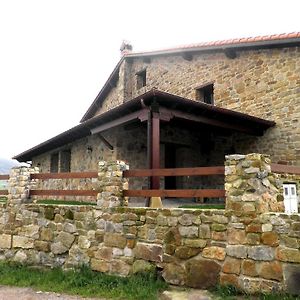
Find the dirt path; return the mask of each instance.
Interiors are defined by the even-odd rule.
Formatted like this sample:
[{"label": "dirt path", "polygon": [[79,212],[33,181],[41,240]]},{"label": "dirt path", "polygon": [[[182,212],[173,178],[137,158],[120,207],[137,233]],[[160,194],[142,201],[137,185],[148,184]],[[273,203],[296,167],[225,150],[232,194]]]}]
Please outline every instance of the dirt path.
[{"label": "dirt path", "polygon": [[84,298],[76,296],[71,296],[63,294],[46,292],[35,291],[29,288],[7,287],[9,286],[0,286],[0,300],[97,300],[107,300],[103,298]]}]

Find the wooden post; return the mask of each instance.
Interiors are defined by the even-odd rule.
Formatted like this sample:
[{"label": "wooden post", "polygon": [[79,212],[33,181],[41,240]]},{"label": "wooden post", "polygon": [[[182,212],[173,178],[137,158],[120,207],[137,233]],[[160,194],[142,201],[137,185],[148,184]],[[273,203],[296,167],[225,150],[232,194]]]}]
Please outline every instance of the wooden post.
[{"label": "wooden post", "polygon": [[[160,121],[159,114],[153,111],[152,116],[152,147],[151,151],[152,155],[152,162],[151,169],[159,169],[160,167]],[[151,184],[151,188],[154,189],[159,189],[160,187],[160,178],[158,177],[152,177]]]}]

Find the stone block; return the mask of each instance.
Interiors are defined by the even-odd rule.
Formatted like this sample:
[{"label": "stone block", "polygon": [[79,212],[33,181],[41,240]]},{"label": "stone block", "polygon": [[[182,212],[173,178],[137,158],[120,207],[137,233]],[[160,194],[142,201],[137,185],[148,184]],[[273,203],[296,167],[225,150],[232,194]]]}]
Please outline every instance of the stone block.
[{"label": "stone block", "polygon": [[261,239],[263,244],[268,245],[274,247],[278,246],[279,244],[279,238],[277,233],[275,232],[264,232],[263,234],[262,232]]},{"label": "stone block", "polygon": [[178,264],[174,263],[169,263],[165,265],[162,275],[165,281],[171,284],[178,285],[183,285],[185,284],[187,275],[184,267]]},{"label": "stone block", "polygon": [[91,246],[91,242],[89,241],[88,237],[84,236],[79,236],[78,239],[78,246],[83,249],[87,249]]},{"label": "stone block", "polygon": [[105,261],[93,258],[91,260],[91,269],[95,271],[103,272],[104,273],[109,272],[110,268],[110,263]]},{"label": "stone block", "polygon": [[136,246],[133,251],[136,258],[144,259],[145,260],[158,262],[162,262],[162,253],[163,255],[162,247],[161,245],[144,243],[139,243],[139,241],[136,245]]},{"label": "stone block", "polygon": [[257,263],[253,260],[243,260],[242,262],[241,269],[241,273],[247,276],[253,277],[257,277],[258,276]]},{"label": "stone block", "polygon": [[186,239],[183,242],[185,243],[183,244],[189,247],[196,248],[204,248],[206,246],[207,242],[206,240],[202,239]]},{"label": "stone block", "polygon": [[275,253],[274,249],[268,246],[252,246],[248,247],[248,257],[251,259],[261,261],[269,261],[273,260],[275,256],[274,251]]},{"label": "stone block", "polygon": [[41,230],[41,240],[48,241],[52,241],[53,239],[53,230],[51,228],[47,228],[43,227]]},{"label": "stone block", "polygon": [[192,225],[196,217],[197,216],[195,216],[191,214],[183,214],[182,216],[178,217],[178,220],[179,224],[184,225],[182,226],[187,226]]},{"label": "stone block", "polygon": [[192,257],[200,253],[201,249],[199,248],[193,248],[186,246],[179,246],[175,251],[175,256],[181,259],[187,259]]},{"label": "stone block", "polygon": [[245,244],[246,242],[246,235],[245,230],[241,230],[233,228],[229,228],[228,231],[228,243],[231,244]]},{"label": "stone block", "polygon": [[72,245],[75,239],[75,236],[72,234],[64,232],[60,232],[58,236],[56,237],[56,241],[59,242],[67,248],[68,248],[69,250]]},{"label": "stone block", "polygon": [[62,254],[68,251],[70,249],[64,245],[59,241],[59,242],[52,243],[50,247],[51,248],[51,252],[54,254]]},{"label": "stone block", "polygon": [[207,247],[203,249],[202,254],[203,257],[206,258],[221,260],[224,260],[226,255],[226,250],[224,248],[215,246],[210,246],[212,247]]},{"label": "stone block", "polygon": [[183,237],[191,238],[198,237],[199,233],[198,231],[198,227],[194,226],[180,226],[178,227],[180,235]]},{"label": "stone block", "polygon": [[190,287],[195,288],[206,289],[211,287],[215,287],[219,281],[221,268],[219,264],[214,261],[210,260],[205,260],[191,259],[185,264],[187,276],[186,281],[186,285]]},{"label": "stone block", "polygon": [[131,269],[130,265],[129,265],[125,262],[119,259],[115,259],[110,262],[110,273],[115,274],[122,276],[128,276]]},{"label": "stone block", "polygon": [[34,240],[32,238],[21,236],[13,236],[12,247],[14,248],[18,248],[29,249],[34,248]]},{"label": "stone block", "polygon": [[235,286],[233,287],[239,288],[239,285],[238,281],[239,277],[237,275],[233,274],[221,273],[220,276],[220,284],[224,286]]},{"label": "stone block", "polygon": [[282,263],[275,261],[271,262],[264,262],[260,263],[258,270],[259,276],[266,279],[281,281],[283,278],[283,276]]},{"label": "stone block", "polygon": [[211,239],[213,240],[220,241],[226,241],[227,239],[227,231],[218,232],[216,231],[212,231],[212,235]]},{"label": "stone block", "polygon": [[248,233],[246,236],[246,243],[250,245],[259,245],[260,243],[260,234],[256,233]]},{"label": "stone block", "polygon": [[211,225],[211,229],[212,231],[216,231],[220,232],[221,231],[225,231],[227,230],[227,226],[223,224],[215,223]]},{"label": "stone block", "polygon": [[247,250],[246,246],[240,245],[228,245],[226,248],[226,252],[228,256],[239,258],[246,258],[247,256]]},{"label": "stone block", "polygon": [[117,233],[105,233],[104,238],[104,242],[105,246],[112,247],[125,248],[126,244],[127,243],[126,238],[124,235]]},{"label": "stone block", "polygon": [[102,260],[109,261],[113,258],[112,257],[113,248],[109,247],[105,247],[103,246],[97,250],[94,254],[94,257],[99,260]]},{"label": "stone block", "polygon": [[34,243],[34,247],[37,251],[48,252],[50,251],[50,246],[48,242],[44,241],[36,240]]},{"label": "stone block", "polygon": [[281,261],[287,262],[300,263],[300,253],[299,249],[288,248],[280,246],[276,249],[276,259],[280,260]]},{"label": "stone block", "polygon": [[41,228],[37,225],[36,225],[30,224],[32,225],[27,225],[22,227],[22,234],[23,234],[28,237],[33,237],[31,238],[38,239],[39,237],[39,228]]},{"label": "stone block", "polygon": [[137,260],[133,263],[132,268],[132,272],[133,274],[140,273],[146,273],[153,272],[155,270],[155,266],[154,264],[147,261],[141,260]]},{"label": "stone block", "polygon": [[240,274],[241,266],[241,261],[240,259],[230,258],[232,257],[227,257],[224,262],[222,270],[222,272],[227,273],[235,274],[239,275]]},{"label": "stone block", "polygon": [[201,224],[199,227],[199,238],[205,239],[209,239],[211,236],[210,226],[207,224]]},{"label": "stone block", "polygon": [[12,236],[8,234],[1,234],[0,237],[0,249],[9,249],[11,248],[12,240]]}]

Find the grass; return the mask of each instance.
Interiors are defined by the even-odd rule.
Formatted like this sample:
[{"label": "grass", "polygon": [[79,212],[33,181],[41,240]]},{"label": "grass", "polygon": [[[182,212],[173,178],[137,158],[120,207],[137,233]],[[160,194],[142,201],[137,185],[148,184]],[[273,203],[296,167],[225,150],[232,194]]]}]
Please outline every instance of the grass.
[{"label": "grass", "polygon": [[85,297],[104,297],[112,299],[122,299],[135,300],[146,299],[144,300],[158,299],[158,294],[165,289],[169,286],[153,273],[141,274],[128,277],[119,277],[92,271],[90,268],[84,266],[76,270],[63,271],[61,268],[49,269],[36,269],[14,263],[10,263],[0,262],[0,284],[5,285],[23,287],[29,287],[40,290],[77,295]]},{"label": "grass", "polygon": [[242,299],[255,300],[294,300],[299,299],[299,297],[286,294],[279,293],[277,294],[274,293],[270,294],[264,294],[262,293],[254,295],[250,295],[237,289],[233,286],[217,286],[217,287],[209,291],[219,299],[226,300]]},{"label": "grass", "polygon": [[4,197],[0,196],[0,203],[6,203],[7,201],[7,197]]},{"label": "grass", "polygon": [[72,200],[60,200],[48,199],[45,199],[41,200],[37,200],[36,203],[39,204],[56,205],[89,205],[94,206],[98,204],[94,202],[88,202]]},{"label": "grass", "polygon": [[196,205],[185,205],[179,206],[179,208],[183,208],[196,209],[225,209],[225,204],[200,204]]}]

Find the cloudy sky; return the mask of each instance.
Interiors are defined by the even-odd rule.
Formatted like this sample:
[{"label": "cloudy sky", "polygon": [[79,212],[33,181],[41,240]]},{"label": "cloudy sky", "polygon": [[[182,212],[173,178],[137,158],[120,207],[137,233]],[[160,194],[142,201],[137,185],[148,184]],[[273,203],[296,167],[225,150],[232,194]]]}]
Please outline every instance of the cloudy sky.
[{"label": "cloudy sky", "polygon": [[186,0],[182,1],[170,0],[153,0],[149,1],[137,0],[118,1],[82,0],[0,0],[0,157],[9,158],[76,125],[99,91],[120,57],[119,47],[123,39],[131,41],[135,50],[149,50],[182,44],[231,38],[300,31],[300,0],[246,0],[242,1],[226,0]]}]

